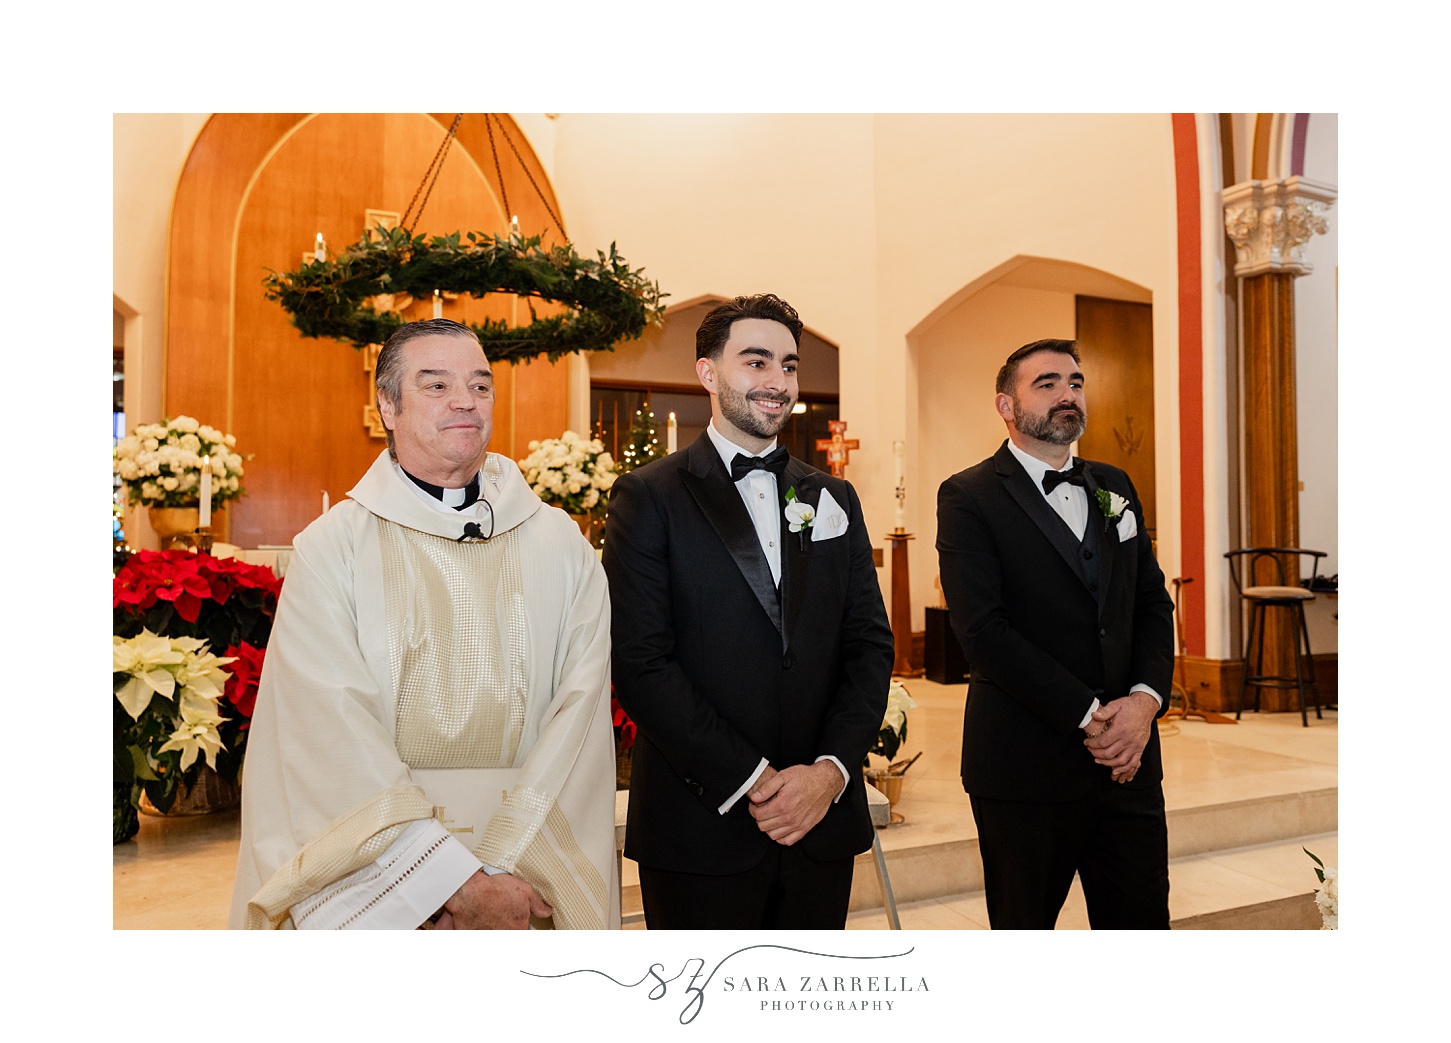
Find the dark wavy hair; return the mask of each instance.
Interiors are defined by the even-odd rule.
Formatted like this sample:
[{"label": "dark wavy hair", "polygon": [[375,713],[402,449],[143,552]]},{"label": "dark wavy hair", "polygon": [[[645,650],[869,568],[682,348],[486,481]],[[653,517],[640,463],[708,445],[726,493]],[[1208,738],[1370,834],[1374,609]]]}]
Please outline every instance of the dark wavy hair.
[{"label": "dark wavy hair", "polygon": [[1050,339],[1042,339],[1027,344],[1014,351],[997,373],[995,392],[1010,395],[1015,394],[1017,371],[1020,363],[1025,359],[1035,354],[1045,352],[1068,354],[1073,358],[1075,363],[1081,365],[1081,360],[1076,340]]},{"label": "dark wavy hair", "polygon": [[798,348],[804,326],[794,308],[776,295],[767,293],[749,296],[738,296],[713,308],[704,318],[696,334],[697,359],[706,358],[719,359],[734,322],[741,319],[763,319],[780,323],[789,329]]}]

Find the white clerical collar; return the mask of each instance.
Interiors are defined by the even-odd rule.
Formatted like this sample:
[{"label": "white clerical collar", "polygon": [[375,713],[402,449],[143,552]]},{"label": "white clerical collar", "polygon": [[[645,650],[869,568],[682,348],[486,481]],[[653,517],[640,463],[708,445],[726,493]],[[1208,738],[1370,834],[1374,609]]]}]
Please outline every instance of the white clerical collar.
[{"label": "white clerical collar", "polygon": [[[457,489],[443,488],[441,498],[420,487],[401,467],[396,461],[391,461],[401,480],[423,501],[438,511],[452,514],[457,513],[456,508],[466,499],[467,485]],[[480,483],[479,500],[486,500],[489,484],[483,481],[482,468],[477,479]]]},{"label": "white clerical collar", "polygon": [[706,426],[706,431],[729,473],[735,456],[739,454],[748,457],[763,456],[774,449],[777,444],[777,439],[773,438],[769,444],[758,453],[753,453],[738,446],[723,435],[716,429],[713,418]]},{"label": "white clerical collar", "polygon": [[1024,468],[1035,486],[1041,489],[1043,476],[1050,470],[1059,471],[1066,471],[1072,466],[1074,458],[1071,452],[1067,462],[1061,468],[1055,468],[1038,458],[1021,449],[1010,437],[1007,442],[1010,451]]}]

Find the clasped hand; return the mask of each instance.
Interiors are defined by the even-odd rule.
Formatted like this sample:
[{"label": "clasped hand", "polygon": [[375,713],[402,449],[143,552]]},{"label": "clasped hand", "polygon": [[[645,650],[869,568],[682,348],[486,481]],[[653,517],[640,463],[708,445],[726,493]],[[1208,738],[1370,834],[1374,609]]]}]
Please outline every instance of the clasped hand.
[{"label": "clasped hand", "polygon": [[830,760],[824,760],[810,765],[794,765],[778,772],[769,766],[763,772],[749,793],[750,811],[760,829],[776,842],[786,846],[795,844],[820,822],[843,787],[842,774]]},{"label": "clasped hand", "polygon": [[485,930],[490,929],[527,929],[531,915],[542,918],[552,916],[553,909],[528,882],[507,873],[489,875],[481,871],[471,876],[447,901],[435,925],[435,929]]},{"label": "clasped hand", "polygon": [[1084,744],[1093,755],[1096,763],[1110,767],[1113,780],[1122,783],[1131,781],[1140,766],[1142,754],[1149,738],[1151,726],[1158,709],[1158,702],[1146,692],[1139,691],[1101,706],[1092,716],[1086,728]]}]

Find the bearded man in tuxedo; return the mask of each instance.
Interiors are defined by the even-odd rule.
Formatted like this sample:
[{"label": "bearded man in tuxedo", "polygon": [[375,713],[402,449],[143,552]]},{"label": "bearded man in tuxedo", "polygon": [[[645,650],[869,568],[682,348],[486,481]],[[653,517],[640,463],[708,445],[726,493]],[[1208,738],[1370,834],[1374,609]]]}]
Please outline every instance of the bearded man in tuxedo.
[{"label": "bearded man in tuxedo", "polygon": [[997,376],[995,405],[1009,436],[994,456],[947,479],[938,491],[938,544],[941,581],[953,628],[970,663],[971,682],[964,723],[961,773],[978,828],[991,927],[1052,929],[1076,871],[1081,881],[1092,928],[1168,928],[1167,834],[1156,718],[1164,713],[1173,671],[1172,605],[1148,535],[1141,527],[1142,507],[1129,477],[1118,468],[1069,456],[1086,423],[1084,380],[1075,341],[1039,340],[1013,351]]},{"label": "bearded man in tuxedo", "polygon": [[621,476],[612,489],[603,558],[613,604],[613,675],[617,698],[640,729],[633,759],[625,854],[638,863],[646,922],[649,929],[774,928],[842,928],[846,919],[854,856],[873,840],[860,766],[882,723],[894,648],[858,498],[849,484],[791,457],[775,443],[797,397],[801,320],[788,303],[767,294],[727,301],[707,314],[697,333],[696,375],[711,397],[712,419],[706,431],[686,449]]}]

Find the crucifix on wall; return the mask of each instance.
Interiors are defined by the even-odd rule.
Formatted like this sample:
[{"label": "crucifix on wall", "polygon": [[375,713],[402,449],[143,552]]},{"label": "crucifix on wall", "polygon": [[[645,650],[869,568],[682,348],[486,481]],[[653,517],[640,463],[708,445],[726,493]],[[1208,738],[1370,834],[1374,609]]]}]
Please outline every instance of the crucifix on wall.
[{"label": "crucifix on wall", "polygon": [[825,452],[829,471],[835,477],[844,478],[844,470],[849,461],[849,451],[860,448],[858,439],[845,439],[845,433],[848,422],[840,420],[827,421],[832,437],[824,439],[817,439],[815,445],[816,449]]}]

